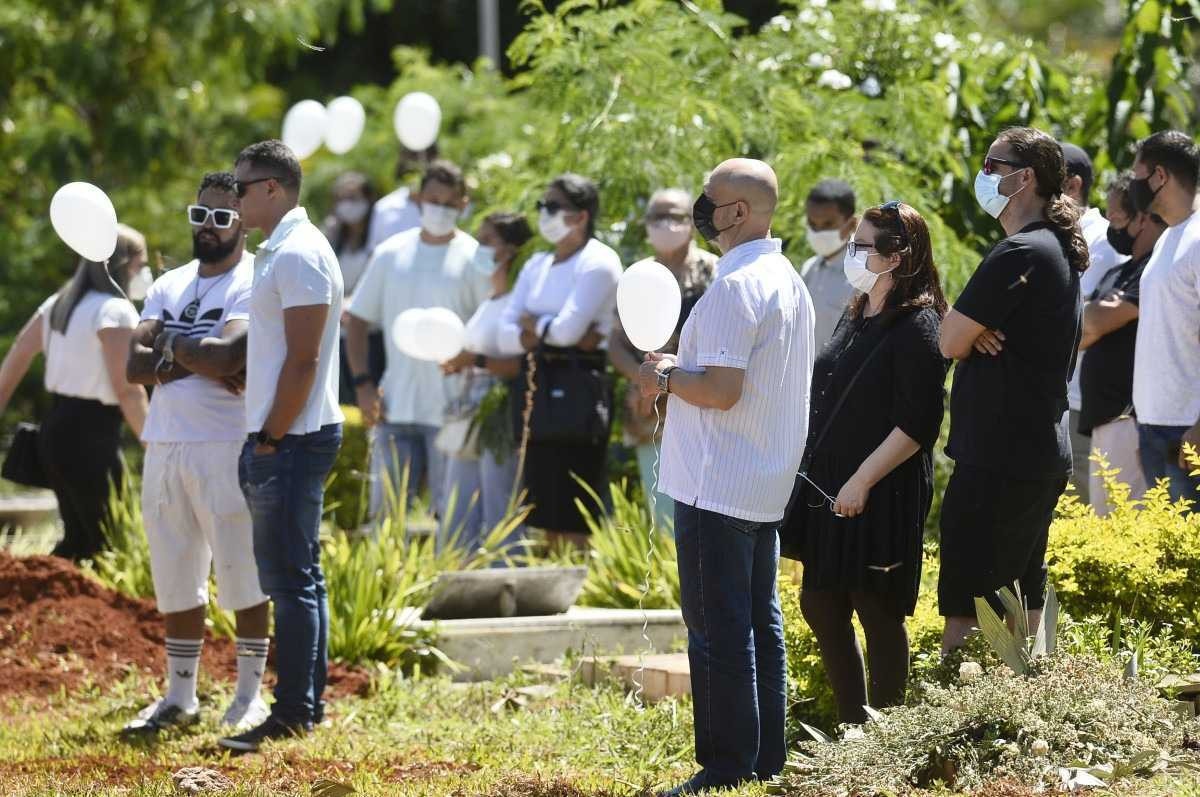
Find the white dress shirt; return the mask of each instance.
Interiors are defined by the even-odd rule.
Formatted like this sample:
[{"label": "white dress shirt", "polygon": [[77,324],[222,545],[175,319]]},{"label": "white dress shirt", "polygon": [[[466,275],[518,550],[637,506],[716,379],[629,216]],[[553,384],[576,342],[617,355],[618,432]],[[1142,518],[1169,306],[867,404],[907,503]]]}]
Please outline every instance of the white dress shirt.
[{"label": "white dress shirt", "polygon": [[301,435],[316,432],[326,425],[344,422],[338,401],[340,367],[339,334],[343,300],[343,285],[340,267],[330,244],[320,230],[311,223],[304,207],[295,207],[285,215],[266,242],[259,247],[255,256],[255,272],[250,304],[245,398],[247,433],[261,431],[274,403],[278,379],[287,355],[283,311],[292,307],[327,305],[329,309],[321,339],[317,369],[312,387],[303,408],[287,433]]},{"label": "white dress shirt", "polygon": [[369,252],[392,236],[420,226],[420,212],[416,203],[412,200],[410,188],[402,186],[378,200],[373,207],[368,228],[367,248]]},{"label": "white dress shirt", "polygon": [[800,462],[808,428],[810,383],[814,360],[814,308],[805,283],[782,252],[779,239],[758,239],[737,246],[718,261],[718,277],[700,299],[682,330],[677,364],[682,369],[696,373],[710,366],[745,369],[741,399],[728,411],[695,407],[676,395],[670,396],[662,448],[662,470],[658,490],[687,505],[752,522],[775,522],[783,518]]},{"label": "white dress shirt", "polygon": [[615,315],[617,282],[622,272],[620,257],[612,248],[593,238],[571,257],[555,264],[553,252],[541,252],[532,256],[521,271],[513,290],[511,299],[502,316],[498,336],[500,351],[506,355],[522,355],[520,317],[527,313],[538,317],[537,329],[547,345],[562,347],[576,346],[594,323],[606,342],[611,331]]}]

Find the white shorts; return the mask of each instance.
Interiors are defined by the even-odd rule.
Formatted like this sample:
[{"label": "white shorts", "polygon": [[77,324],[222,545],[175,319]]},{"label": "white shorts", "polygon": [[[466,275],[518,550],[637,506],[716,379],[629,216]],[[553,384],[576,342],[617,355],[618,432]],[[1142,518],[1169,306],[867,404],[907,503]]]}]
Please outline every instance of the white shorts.
[{"label": "white shorts", "polygon": [[166,614],[188,611],[207,604],[210,567],[215,570],[218,606],[235,611],[256,606],[269,600],[261,591],[254,554],[251,518],[238,478],[238,461],[243,443],[239,442],[149,443],[143,470],[142,512],[151,558],[151,567],[159,611]]}]

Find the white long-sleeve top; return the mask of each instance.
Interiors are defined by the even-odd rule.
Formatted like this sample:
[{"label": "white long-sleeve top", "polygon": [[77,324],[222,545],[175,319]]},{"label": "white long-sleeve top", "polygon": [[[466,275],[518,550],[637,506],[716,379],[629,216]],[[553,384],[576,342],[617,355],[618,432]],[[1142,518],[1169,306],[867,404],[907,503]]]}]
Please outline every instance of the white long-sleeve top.
[{"label": "white long-sleeve top", "polygon": [[548,345],[562,347],[573,346],[580,341],[594,322],[605,341],[602,346],[606,346],[615,316],[616,287],[623,268],[619,255],[610,247],[592,238],[577,253],[556,265],[553,252],[540,252],[531,257],[519,275],[508,304],[501,319],[498,332],[499,347],[506,356],[524,353],[520,340],[520,318],[527,313],[538,317],[537,329]]}]

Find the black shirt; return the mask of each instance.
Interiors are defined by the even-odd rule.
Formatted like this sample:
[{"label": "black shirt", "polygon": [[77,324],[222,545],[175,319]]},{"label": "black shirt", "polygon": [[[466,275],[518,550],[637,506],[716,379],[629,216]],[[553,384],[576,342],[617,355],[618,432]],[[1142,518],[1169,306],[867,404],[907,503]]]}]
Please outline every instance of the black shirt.
[{"label": "black shirt", "polygon": [[1062,234],[1046,222],[1036,222],[998,243],[989,251],[955,303],[956,310],[980,324],[1004,333],[1003,351],[995,356],[974,351],[957,365],[951,397],[951,424],[947,454],[956,461],[1023,479],[1058,478],[1071,472],[1071,452],[1065,416],[1067,409],[1067,383],[1071,375],[1081,331],[1081,300],[1078,274],[1069,266]]},{"label": "black shirt", "polygon": [[[1138,324],[1135,320],[1103,336],[1084,352],[1080,364],[1080,380],[1082,399],[1079,421],[1079,433],[1090,436],[1092,430],[1130,411],[1132,404],[1132,389],[1135,348]],[[1148,253],[1142,257],[1112,268],[1103,277],[1096,291],[1089,299],[1095,300],[1114,290],[1122,291],[1124,300],[1135,305],[1139,303],[1140,277],[1152,253]]]}]

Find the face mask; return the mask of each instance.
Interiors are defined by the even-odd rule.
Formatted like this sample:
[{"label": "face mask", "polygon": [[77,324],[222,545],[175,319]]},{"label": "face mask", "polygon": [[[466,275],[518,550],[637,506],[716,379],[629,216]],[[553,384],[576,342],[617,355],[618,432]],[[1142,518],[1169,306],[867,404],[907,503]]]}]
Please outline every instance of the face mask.
[{"label": "face mask", "polygon": [[1110,225],[1107,231],[1107,239],[1111,247],[1119,254],[1127,256],[1132,254],[1133,247],[1136,236],[1129,232],[1128,225],[1124,228],[1120,229]]},{"label": "face mask", "polygon": [[806,239],[811,249],[820,257],[827,258],[841,250],[847,243],[840,230],[815,230],[809,225],[806,234]]},{"label": "face mask", "polygon": [[1165,184],[1160,185],[1158,189],[1151,189],[1149,185],[1150,175],[1145,178],[1131,180],[1129,194],[1131,200],[1136,210],[1141,213],[1145,213],[1149,211],[1154,200]]},{"label": "face mask", "polygon": [[496,253],[495,247],[480,244],[477,248],[473,264],[477,272],[491,276],[497,268],[495,257]]},{"label": "face mask", "polygon": [[435,237],[447,236],[455,230],[459,216],[459,212],[457,208],[425,202],[421,206],[421,227],[428,234]]},{"label": "face mask", "polygon": [[674,222],[667,220],[662,220],[647,226],[647,238],[652,248],[657,252],[669,253],[678,251],[688,244],[691,238],[692,231],[691,226],[686,223]]},{"label": "face mask", "polygon": [[539,212],[539,232],[546,240],[553,244],[557,244],[571,232],[571,227],[565,222],[565,210],[552,214],[544,209]]},{"label": "face mask", "polygon": [[1006,196],[1000,193],[1000,182],[1005,178],[1017,173],[1013,172],[1008,175],[991,174],[987,175],[980,171],[975,178],[974,189],[976,198],[982,209],[994,218],[998,219],[1013,197],[1022,190],[1024,186],[1012,195]]},{"label": "face mask", "polygon": [[875,286],[880,276],[892,272],[896,267],[880,273],[871,272],[867,266],[869,254],[865,249],[853,257],[847,252],[843,260],[843,268],[847,280],[852,287],[863,293],[869,293]]},{"label": "face mask", "polygon": [[370,203],[364,199],[348,199],[339,201],[335,206],[334,215],[342,222],[348,224],[358,224],[365,218],[370,208]]},{"label": "face mask", "polygon": [[152,285],[154,280],[152,272],[149,266],[143,266],[138,273],[133,276],[130,281],[127,292],[128,298],[133,301],[142,301],[146,298],[148,291]]},{"label": "face mask", "polygon": [[707,241],[711,242],[718,238],[720,234],[732,228],[736,224],[732,224],[722,229],[718,229],[715,225],[713,219],[716,210],[736,204],[736,202],[726,203],[722,205],[716,205],[706,194],[702,193],[695,202],[692,212],[694,226]]}]

